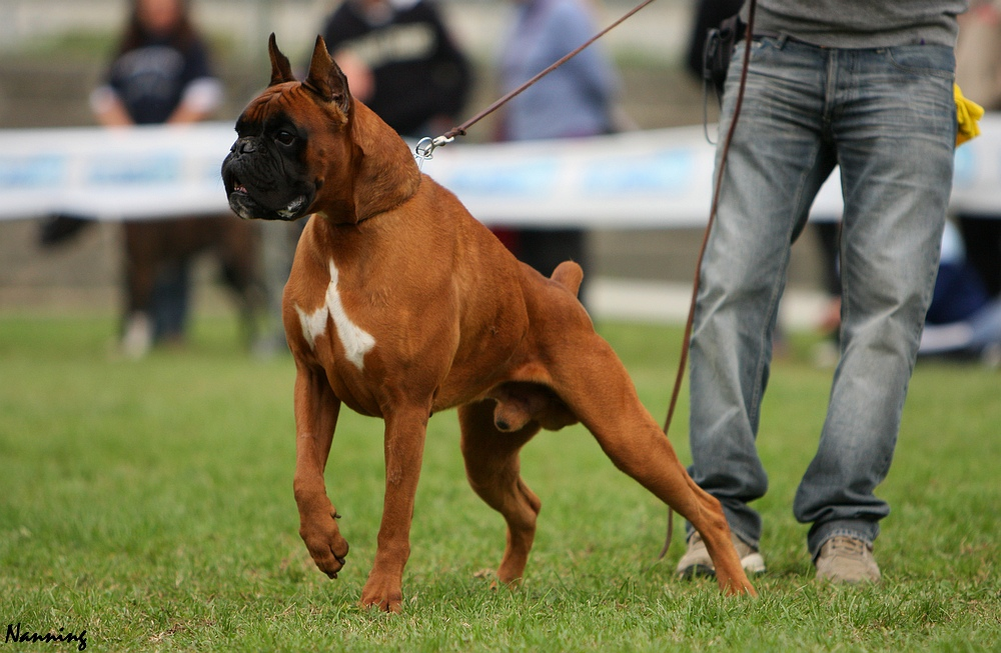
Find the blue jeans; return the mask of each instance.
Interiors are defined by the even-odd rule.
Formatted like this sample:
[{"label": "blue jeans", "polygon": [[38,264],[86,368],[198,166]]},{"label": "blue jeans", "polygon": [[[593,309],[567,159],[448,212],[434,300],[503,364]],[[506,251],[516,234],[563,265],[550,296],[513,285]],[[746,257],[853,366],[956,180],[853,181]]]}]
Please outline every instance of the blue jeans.
[{"label": "blue jeans", "polygon": [[[796,493],[793,509],[798,522],[812,524],[806,543],[813,557],[828,538],[844,534],[872,543],[890,507],[873,492],[888,473],[900,425],[902,409],[936,275],[942,231],[951,188],[956,120],[953,93],[954,56],[949,46],[919,45],[874,49],[822,48],[783,38],[754,39],[746,93],[723,176],[717,220],[710,237],[702,269],[691,348],[691,405],[690,434],[693,480],[721,501],[734,533],[756,547],[761,535],[761,516],[747,504],[765,495],[768,478],[755,449],[761,402],[768,380],[778,307],[785,285],[791,245],[805,226],[811,203],[823,182],[839,164],[845,202],[841,248],[842,292],[841,358],[833,379],[827,416],[816,453]],[[734,111],[744,44],[735,53],[728,79],[720,131],[722,143]]]}]

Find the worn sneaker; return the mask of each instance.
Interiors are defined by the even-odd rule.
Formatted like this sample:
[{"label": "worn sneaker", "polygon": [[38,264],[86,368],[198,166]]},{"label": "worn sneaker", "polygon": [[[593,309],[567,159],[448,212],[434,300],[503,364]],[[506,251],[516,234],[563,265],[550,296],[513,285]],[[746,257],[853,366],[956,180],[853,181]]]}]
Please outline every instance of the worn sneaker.
[{"label": "worn sneaker", "polygon": [[873,545],[862,540],[846,536],[835,536],[825,542],[815,560],[817,580],[828,580],[835,583],[878,583],[881,578],[881,572],[873,556]]},{"label": "worn sneaker", "polygon": [[[715,567],[699,532],[694,532],[688,540],[686,552],[679,561],[677,568],[677,574],[683,578],[691,578],[701,576],[715,576]],[[750,574],[761,574],[765,572],[765,565],[763,559],[758,550],[745,543],[735,535],[731,535],[734,546],[740,558],[743,569]]]}]

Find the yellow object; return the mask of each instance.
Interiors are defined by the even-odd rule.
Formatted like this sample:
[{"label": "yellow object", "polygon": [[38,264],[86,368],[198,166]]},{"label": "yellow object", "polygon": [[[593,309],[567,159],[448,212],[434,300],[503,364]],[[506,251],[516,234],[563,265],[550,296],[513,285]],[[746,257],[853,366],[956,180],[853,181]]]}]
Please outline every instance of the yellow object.
[{"label": "yellow object", "polygon": [[964,97],[959,86],[954,83],[954,96],[956,105],[958,126],[956,138],[956,146],[974,138],[981,133],[978,125],[978,121],[984,114],[984,109],[976,103]]}]

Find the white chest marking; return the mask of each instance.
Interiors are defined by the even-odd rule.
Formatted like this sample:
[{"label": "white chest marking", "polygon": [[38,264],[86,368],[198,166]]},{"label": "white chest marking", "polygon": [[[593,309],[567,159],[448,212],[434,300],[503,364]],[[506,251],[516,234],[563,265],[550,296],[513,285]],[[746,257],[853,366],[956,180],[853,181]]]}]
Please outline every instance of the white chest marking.
[{"label": "white chest marking", "polygon": [[329,264],[330,274],[330,281],[325,294],[325,304],[310,314],[296,306],[304,336],[315,351],[316,339],[324,335],[328,316],[332,319],[336,333],[345,351],[346,358],[361,371],[364,367],[364,357],[375,345],[374,337],[352,322],[345,312],[337,286],[339,273],[332,259]]}]

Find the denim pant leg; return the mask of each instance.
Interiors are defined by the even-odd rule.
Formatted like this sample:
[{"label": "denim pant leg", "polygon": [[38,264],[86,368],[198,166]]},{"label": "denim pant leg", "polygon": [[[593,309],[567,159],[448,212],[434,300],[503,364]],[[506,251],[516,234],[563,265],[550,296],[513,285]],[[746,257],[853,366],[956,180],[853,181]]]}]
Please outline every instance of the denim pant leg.
[{"label": "denim pant leg", "polygon": [[185,337],[189,311],[190,277],[191,260],[183,259],[163,263],[156,276],[152,295],[151,306],[154,328],[154,342],[161,342],[165,340],[181,340]]},{"label": "denim pant leg", "polygon": [[873,494],[888,472],[899,430],[904,401],[936,275],[940,242],[951,187],[956,119],[952,90],[954,59],[948,46],[917,45],[875,50],[836,50],[831,70],[832,137],[836,141],[845,199],[842,239],[842,313],[841,358],[834,376],[829,407],[818,450],[801,481],[794,502],[794,514],[800,522],[813,524],[808,536],[809,551],[816,557],[823,542],[835,535],[846,534],[871,542],[878,536],[878,521],[889,513],[888,505]]},{"label": "denim pant leg", "polygon": [[[747,504],[764,495],[768,479],[755,450],[761,400],[768,380],[778,305],[785,285],[791,243],[804,226],[810,203],[834,166],[834,152],[823,138],[823,57],[818,49],[791,48],[792,44],[772,39],[755,41],[743,105],[729,151],[720,188],[720,202],[702,266],[690,353],[690,440],[693,462],[689,472],[699,485],[722,502],[732,530],[744,541],[756,546],[761,534],[760,516]],[[729,126],[737,94],[741,47],[731,66],[720,129],[721,144]],[[717,151],[717,168],[720,163],[722,145]]]}]

